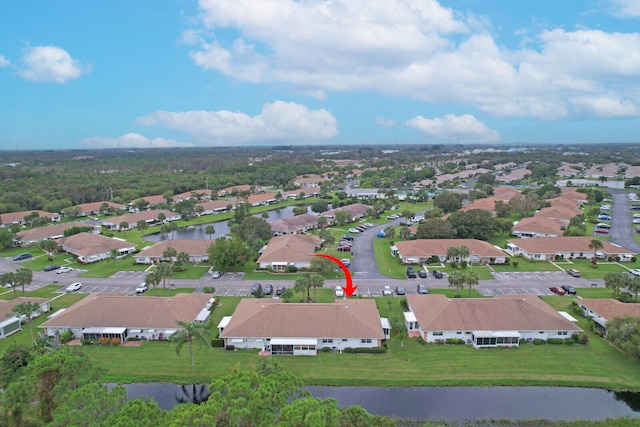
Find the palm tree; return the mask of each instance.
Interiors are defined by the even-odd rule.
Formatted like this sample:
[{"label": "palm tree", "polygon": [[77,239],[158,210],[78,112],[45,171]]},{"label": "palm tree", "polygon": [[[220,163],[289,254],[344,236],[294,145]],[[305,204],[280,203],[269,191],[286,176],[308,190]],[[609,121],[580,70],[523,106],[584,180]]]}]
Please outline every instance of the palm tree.
[{"label": "palm tree", "polygon": [[215,227],[212,225],[207,225],[205,228],[205,234],[209,235],[209,236],[210,241],[215,233]]},{"label": "palm tree", "polygon": [[162,254],[162,258],[164,259],[168,259],[168,260],[172,265],[173,261],[173,258],[177,256],[177,252],[175,248],[169,246],[164,249],[164,250]]},{"label": "palm tree", "polygon": [[464,282],[467,287],[468,285],[469,292],[468,297],[471,298],[471,292],[473,287],[479,284],[479,278],[478,274],[472,271],[468,271],[464,276]]},{"label": "palm tree", "polygon": [[628,278],[627,283],[628,290],[634,294],[635,298],[634,297],[635,302],[638,302],[638,295],[640,292],[640,277],[638,276],[633,276],[632,278]]},{"label": "palm tree", "polygon": [[174,236],[174,230],[175,232],[178,228],[177,224],[175,222],[171,222],[167,225],[169,225],[169,229],[171,233],[171,240],[173,240]]},{"label": "palm tree", "polygon": [[113,261],[114,265],[115,265],[117,257],[118,257],[119,253],[118,249],[115,248],[109,251],[109,258]]},{"label": "palm tree", "polygon": [[18,304],[12,308],[12,312],[13,314],[26,316],[29,324],[29,330],[31,338],[35,346],[37,346],[37,343],[33,335],[32,322],[32,316],[40,310],[41,308],[39,304],[31,301],[27,301]]},{"label": "palm tree", "polygon": [[[470,249],[466,245],[462,245],[456,249],[458,249],[458,257],[459,255],[461,261],[464,260],[468,259],[470,255]],[[471,264],[470,261],[469,264]]]},{"label": "palm tree", "polygon": [[384,230],[385,236],[390,239],[393,239],[395,235],[395,228],[391,226],[384,228]]},{"label": "palm tree", "polygon": [[604,275],[604,279],[605,287],[611,289],[613,292],[613,297],[616,298],[618,297],[621,289],[626,286],[626,280],[625,273],[621,272],[611,272]]},{"label": "palm tree", "polygon": [[119,230],[121,230],[125,233],[123,234],[126,235],[126,231],[129,227],[129,223],[126,221],[122,221],[119,225]]},{"label": "palm tree", "polygon": [[166,295],[166,279],[171,277],[173,273],[173,271],[171,265],[166,263],[161,263],[157,266],[156,271],[156,273],[161,279],[163,283],[163,291],[165,297]]},{"label": "palm tree", "polygon": [[459,293],[459,289],[464,285],[465,281],[464,282],[465,277],[463,273],[462,272],[454,271],[448,275],[448,278],[449,286],[456,289],[456,298],[460,297]]},{"label": "palm tree", "polygon": [[459,247],[452,246],[452,247],[447,248],[447,252],[446,255],[448,260],[455,261],[459,255]]},{"label": "palm tree", "polygon": [[25,285],[31,284],[33,280],[33,272],[29,269],[24,267],[17,270],[14,274],[14,279],[17,284],[21,285],[22,289],[22,296],[25,297]]},{"label": "palm tree", "polygon": [[189,346],[192,367],[195,364],[193,352],[193,343],[196,342],[204,346],[210,346],[211,334],[206,324],[199,322],[189,322],[175,321],[182,328],[170,336],[170,341],[176,344],[176,353],[179,357],[182,346],[187,342]]},{"label": "palm tree", "polygon": [[15,278],[15,274],[12,272],[8,272],[3,274],[0,277],[0,281],[2,285],[9,284],[12,288],[14,292],[14,298],[18,297],[17,296],[17,292],[15,286],[16,279]]},{"label": "palm tree", "polygon": [[589,248],[593,250],[594,251],[593,264],[595,265],[597,262],[597,251],[603,248],[603,246],[604,246],[602,241],[598,239],[592,239],[589,244]]},{"label": "palm tree", "polygon": [[316,292],[317,288],[322,288],[324,284],[324,279],[318,274],[312,273],[309,278],[310,282],[310,286],[313,287],[314,291],[314,303],[316,300]]},{"label": "palm tree", "polygon": [[147,285],[152,285],[154,289],[154,296],[157,296],[156,289],[157,285],[162,281],[162,277],[159,275],[157,270],[153,270],[155,271],[150,271],[146,274],[145,281]]},{"label": "palm tree", "polygon": [[144,220],[140,220],[136,222],[136,227],[141,233],[141,237],[144,238],[144,232],[148,227],[148,225],[146,221]]}]

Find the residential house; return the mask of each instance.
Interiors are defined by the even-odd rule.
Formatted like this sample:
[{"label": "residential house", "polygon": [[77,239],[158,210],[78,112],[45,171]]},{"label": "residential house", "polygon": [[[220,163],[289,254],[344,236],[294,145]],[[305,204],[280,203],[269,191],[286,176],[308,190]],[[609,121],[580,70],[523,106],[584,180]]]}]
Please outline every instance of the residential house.
[{"label": "residential house", "polygon": [[314,174],[310,174],[296,177],[293,183],[294,185],[303,189],[310,188],[318,188],[322,182],[329,181],[328,179],[318,175]]},{"label": "residential house", "polygon": [[164,195],[154,195],[152,196],[145,196],[131,202],[130,205],[135,205],[136,200],[144,200],[147,202],[148,206],[152,207],[159,204],[166,204],[167,200],[165,199]]},{"label": "residential house", "polygon": [[[169,247],[175,249],[177,254],[185,252],[189,255],[189,261],[196,263],[204,262],[208,261],[208,256],[207,249],[214,242],[211,240],[165,240],[145,248],[135,255],[135,262],[139,264],[153,264],[167,259],[163,258],[163,252]],[[177,260],[174,256],[173,261]]]},{"label": "residential house", "polygon": [[297,215],[292,217],[279,220],[270,223],[271,228],[274,236],[289,234],[299,234],[318,228],[318,215],[308,214]]},{"label": "residential house", "polygon": [[[218,326],[220,337],[224,339],[227,348],[258,349],[274,355],[316,355],[318,350],[329,348],[335,351],[341,351],[347,348],[369,348],[382,346],[384,340],[389,337],[388,319],[381,319],[374,300],[368,299],[341,299],[331,303],[306,304],[302,303],[283,303],[277,299],[242,299],[231,317],[224,317]],[[383,321],[387,329],[382,329]]]},{"label": "residential house", "polygon": [[431,257],[436,256],[441,262],[445,262],[448,258],[447,253],[450,247],[468,246],[470,255],[464,261],[475,263],[500,264],[506,262],[506,254],[501,250],[495,247],[488,242],[474,239],[417,239],[412,240],[397,242],[393,250],[398,256],[404,264],[426,263]]},{"label": "residential house", "polygon": [[177,201],[189,200],[190,199],[195,198],[199,200],[211,200],[212,189],[200,189],[198,190],[194,190],[181,193],[174,196],[174,199]]},{"label": "residential house", "polygon": [[16,234],[15,243],[22,245],[26,245],[35,244],[43,240],[56,240],[64,237],[64,232],[68,229],[75,227],[92,227],[95,234],[99,234],[101,230],[101,226],[92,226],[92,225],[80,222],[72,222],[68,223],[63,223],[29,229]]},{"label": "residential house", "polygon": [[356,221],[366,216],[369,209],[373,209],[373,207],[369,205],[358,203],[353,204],[337,208],[321,213],[320,216],[327,218],[328,223],[331,224],[335,223],[336,215],[336,211],[341,210],[345,211],[349,213],[352,221]]},{"label": "residential house", "polygon": [[112,238],[91,233],[80,233],[60,239],[59,244],[63,251],[75,255],[78,261],[85,264],[101,261],[110,257],[111,251],[115,249],[118,253],[118,257],[122,257],[128,254],[135,252],[136,248],[135,244],[126,241],[122,239]]},{"label": "residential house", "polygon": [[6,213],[0,214],[0,227],[8,227],[15,224],[22,226],[29,225],[24,221],[25,216],[35,213],[37,213],[39,217],[47,217],[53,222],[59,222],[61,218],[59,214],[55,213],[46,212],[41,210],[33,210],[29,211],[25,211]]},{"label": "residential house", "polygon": [[[108,218],[103,221],[103,226],[109,230],[124,231],[132,229],[136,227],[139,220],[144,220],[149,225],[155,225],[163,222],[158,221],[158,216],[160,213],[164,214],[165,218],[164,222],[174,221],[180,219],[180,214],[178,213],[167,210],[147,210],[149,211],[144,211],[127,214],[116,217]],[[119,224],[126,223],[129,225],[125,228],[121,228]]]},{"label": "residential house", "polygon": [[104,201],[100,202],[96,202],[86,203],[76,205],[77,211],[78,216],[91,216],[96,215],[105,214],[102,209],[106,206],[106,210],[111,212],[116,211],[124,210],[127,208],[126,205],[109,201]]},{"label": "residential house", "polygon": [[316,249],[320,248],[322,241],[319,237],[309,235],[289,234],[272,238],[260,256],[257,261],[260,268],[270,268],[274,270],[286,270],[288,266],[295,266],[297,269],[310,267],[311,261],[314,255]]},{"label": "residential house", "polygon": [[532,342],[537,339],[545,341],[550,338],[568,338],[582,330],[569,320],[535,295],[502,295],[497,298],[448,298],[440,293],[429,295],[407,295],[409,310],[405,315],[405,321],[410,336],[418,335],[429,343],[445,342],[449,339],[460,339],[476,348],[489,347],[505,347],[518,346],[521,340]]},{"label": "residential house", "polygon": [[130,337],[152,340],[166,340],[179,329],[177,321],[190,323],[197,322],[208,323],[211,309],[215,301],[211,296],[203,293],[180,293],[172,297],[128,296],[109,294],[91,294],[62,312],[58,312],[40,326],[48,337],[70,330],[75,338],[86,340],[97,341],[101,338],[119,338],[123,342]]},{"label": "residential house", "polygon": [[254,194],[259,193],[264,191],[264,188],[247,184],[243,185],[239,185],[228,187],[218,191],[218,196],[221,197],[228,195],[237,195],[242,192],[249,192],[249,194]]},{"label": "residential house", "polygon": [[23,302],[30,302],[39,304],[40,309],[31,315],[32,319],[38,317],[42,314],[50,311],[50,300],[42,298],[19,297],[12,300],[0,300],[0,338],[5,338],[23,329],[23,324],[28,323],[28,321],[25,316],[15,315],[12,311],[14,307]]},{"label": "residential house", "polygon": [[495,215],[497,211],[495,207],[497,202],[501,202],[507,204],[514,198],[523,196],[519,191],[508,187],[501,186],[494,188],[494,195],[486,198],[477,199],[464,205],[459,211],[466,211],[474,209],[479,209],[488,211]]},{"label": "residential house", "polygon": [[270,193],[265,193],[250,195],[247,200],[250,206],[254,206],[269,205],[277,203],[280,200],[276,193],[268,192]]},{"label": "residential house", "polygon": [[217,200],[202,202],[198,204],[204,208],[202,215],[215,214],[226,213],[233,209],[235,204],[235,200],[229,199],[221,199]]},{"label": "residential house", "polygon": [[348,197],[352,198],[367,199],[371,199],[386,198],[384,192],[377,188],[347,188],[345,191]]},{"label": "residential house", "polygon": [[568,226],[568,221],[535,216],[524,218],[516,223],[511,230],[511,234],[517,237],[522,238],[557,237],[561,237]]},{"label": "residential house", "polygon": [[306,188],[302,189],[287,191],[283,194],[284,198],[289,199],[302,199],[316,196],[320,193],[317,188]]},{"label": "residential house", "polygon": [[507,183],[509,183],[523,180],[533,172],[525,167],[520,167],[522,168],[517,168],[513,169],[507,173],[501,173],[496,176],[496,181]]},{"label": "residential house", "polygon": [[633,256],[633,252],[618,245],[607,241],[602,241],[603,247],[602,249],[595,250],[589,246],[593,238],[589,236],[565,236],[561,237],[540,237],[533,239],[519,239],[509,240],[505,251],[512,256],[522,256],[531,261],[551,261],[559,259],[566,259],[583,258],[590,259],[595,256],[602,259],[612,258],[621,261],[630,261]]},{"label": "residential house", "polygon": [[616,317],[630,316],[635,317],[640,317],[640,304],[636,303],[623,303],[615,299],[589,299],[582,298],[574,300],[582,310],[585,317],[590,317],[598,329],[602,331],[606,335],[606,325],[608,321]]}]

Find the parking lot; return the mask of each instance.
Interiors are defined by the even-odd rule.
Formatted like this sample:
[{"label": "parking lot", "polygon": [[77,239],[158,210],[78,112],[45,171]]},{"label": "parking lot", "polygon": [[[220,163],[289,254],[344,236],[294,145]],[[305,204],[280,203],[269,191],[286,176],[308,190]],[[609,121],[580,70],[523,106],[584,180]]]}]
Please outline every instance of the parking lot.
[{"label": "parking lot", "polygon": [[550,296],[555,294],[545,287],[525,287],[521,288],[499,287],[497,288],[478,288],[477,290],[482,296],[489,297],[496,297],[500,295],[509,294],[532,294],[540,296]]},{"label": "parking lot", "polygon": [[528,280],[562,280],[567,279],[568,276],[566,272],[560,271],[540,271],[538,272],[492,272],[493,278],[500,281],[513,280],[519,280],[523,279]]}]

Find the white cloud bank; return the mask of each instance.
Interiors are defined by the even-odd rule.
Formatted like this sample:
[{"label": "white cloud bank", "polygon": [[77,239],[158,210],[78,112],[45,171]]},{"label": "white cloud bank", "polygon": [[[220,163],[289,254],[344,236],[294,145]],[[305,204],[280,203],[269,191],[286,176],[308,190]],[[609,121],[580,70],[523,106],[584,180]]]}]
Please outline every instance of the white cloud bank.
[{"label": "white cloud bank", "polygon": [[6,59],[3,55],[0,54],[0,68],[5,67],[9,67],[7,66],[11,65],[10,61]]},{"label": "white cloud bank", "polygon": [[278,142],[295,142],[311,144],[331,138],[338,134],[337,121],[331,113],[324,109],[314,110],[309,110],[306,106],[289,102],[277,101],[264,105],[260,114],[251,116],[241,112],[222,111],[191,111],[179,112],[157,111],[138,118],[137,123],[143,125],[160,125],[173,130],[188,132],[195,140],[204,145],[247,145]]},{"label": "white cloud bank", "polygon": [[[363,8],[361,3],[348,0],[236,0],[232,1],[200,0],[199,27],[187,29],[182,39],[194,45],[189,57],[200,67],[251,83],[287,83],[298,91],[322,99],[329,92],[374,91],[395,96],[405,96],[433,103],[462,103],[496,116],[513,117],[532,117],[555,121],[570,116],[620,117],[640,115],[640,93],[637,89],[637,77],[640,73],[640,33],[618,33],[584,28],[574,31],[552,28],[522,40],[522,48],[510,49],[499,45],[490,31],[495,31],[487,18],[469,15],[442,6],[435,0],[369,0]],[[638,14],[638,0],[614,0],[619,12],[631,16]],[[216,31],[239,34],[233,41],[216,38]]]},{"label": "white cloud bank", "polygon": [[56,46],[34,46],[27,49],[21,60],[21,67],[18,73],[22,78],[33,81],[61,83],[78,78],[82,75],[91,72],[91,66],[85,65],[80,61],[72,58],[70,54],[65,50]]},{"label": "white cloud bank", "polygon": [[105,148],[157,148],[180,147],[192,147],[193,143],[180,142],[173,140],[161,138],[155,138],[151,139],[137,133],[129,133],[118,137],[92,137],[80,141],[80,144],[92,148],[100,149]]},{"label": "white cloud bank", "polygon": [[458,141],[461,143],[493,143],[498,141],[500,137],[498,132],[490,129],[483,123],[478,121],[474,116],[468,114],[460,116],[450,114],[434,119],[428,119],[421,116],[418,116],[406,122],[406,125],[420,130],[423,135],[429,138],[441,140],[444,139]]}]

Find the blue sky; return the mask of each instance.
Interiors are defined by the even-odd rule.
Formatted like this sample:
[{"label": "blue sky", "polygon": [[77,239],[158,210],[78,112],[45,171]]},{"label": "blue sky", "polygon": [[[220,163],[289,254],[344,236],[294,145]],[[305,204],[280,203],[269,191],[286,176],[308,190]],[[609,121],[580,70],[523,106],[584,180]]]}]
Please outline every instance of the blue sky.
[{"label": "blue sky", "polygon": [[314,145],[476,143],[557,143],[640,142],[640,2],[636,0],[535,1],[489,0],[369,0],[365,3],[352,0],[112,0],[108,2],[23,0],[0,2],[0,150],[44,149],[270,145],[295,144]]}]

